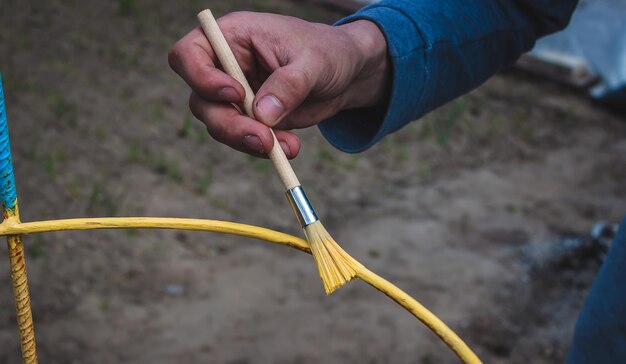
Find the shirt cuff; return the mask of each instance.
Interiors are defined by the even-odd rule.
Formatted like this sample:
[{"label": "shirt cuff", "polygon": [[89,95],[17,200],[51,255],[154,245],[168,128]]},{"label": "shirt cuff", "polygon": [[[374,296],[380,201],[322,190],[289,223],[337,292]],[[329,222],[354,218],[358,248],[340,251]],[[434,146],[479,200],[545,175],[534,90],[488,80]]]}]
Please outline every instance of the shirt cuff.
[{"label": "shirt cuff", "polygon": [[412,117],[413,103],[421,101],[423,91],[425,83],[426,73],[421,71],[425,65],[424,43],[416,26],[411,19],[400,10],[381,6],[375,4],[335,23],[339,25],[358,20],[369,20],[376,24],[381,30],[387,41],[387,47],[392,69],[392,90],[387,102],[370,108],[365,108],[345,110],[319,124],[319,128],[323,136],[335,147],[345,152],[356,153],[366,150],[378,142],[386,135],[399,129]]}]

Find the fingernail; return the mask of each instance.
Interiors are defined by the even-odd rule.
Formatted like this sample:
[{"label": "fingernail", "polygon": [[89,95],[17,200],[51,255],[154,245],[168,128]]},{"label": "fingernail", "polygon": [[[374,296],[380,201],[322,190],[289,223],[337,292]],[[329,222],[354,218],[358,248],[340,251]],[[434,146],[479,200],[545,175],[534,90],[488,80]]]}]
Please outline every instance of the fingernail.
[{"label": "fingernail", "polygon": [[265,152],[263,145],[259,137],[254,135],[246,135],[243,140],[243,144],[249,149],[255,152],[259,153],[264,154]]},{"label": "fingernail", "polygon": [[286,142],[282,141],[280,141],[281,148],[282,148],[286,156],[289,157],[291,154],[289,146]]},{"label": "fingernail", "polygon": [[284,107],[280,101],[276,97],[272,95],[267,95],[262,98],[257,102],[256,107],[256,117],[265,124],[270,126],[274,126],[282,115],[284,111]]},{"label": "fingernail", "polygon": [[225,87],[218,90],[217,96],[222,100],[228,102],[236,102],[240,101],[240,99],[239,95],[233,87]]}]

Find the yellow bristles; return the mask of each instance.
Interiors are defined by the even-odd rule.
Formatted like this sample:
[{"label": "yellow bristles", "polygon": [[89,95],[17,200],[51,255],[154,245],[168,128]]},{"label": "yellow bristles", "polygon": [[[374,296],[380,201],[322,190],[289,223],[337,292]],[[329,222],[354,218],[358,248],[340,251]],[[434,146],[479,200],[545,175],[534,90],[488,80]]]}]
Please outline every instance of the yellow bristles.
[{"label": "yellow bristles", "polygon": [[310,245],[312,254],[316,262],[326,293],[329,294],[347,282],[355,278],[357,273],[363,266],[342,249],[334,240],[323,226],[319,220],[303,228],[304,232]]}]

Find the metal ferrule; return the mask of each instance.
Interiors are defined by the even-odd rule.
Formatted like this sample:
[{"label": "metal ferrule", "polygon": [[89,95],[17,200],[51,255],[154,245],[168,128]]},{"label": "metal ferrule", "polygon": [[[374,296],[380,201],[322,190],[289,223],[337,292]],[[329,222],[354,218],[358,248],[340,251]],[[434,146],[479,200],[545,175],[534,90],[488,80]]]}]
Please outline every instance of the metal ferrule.
[{"label": "metal ferrule", "polygon": [[294,188],[287,191],[286,195],[295,214],[302,227],[305,227],[317,221],[318,218],[305,193],[301,186],[298,186]]}]

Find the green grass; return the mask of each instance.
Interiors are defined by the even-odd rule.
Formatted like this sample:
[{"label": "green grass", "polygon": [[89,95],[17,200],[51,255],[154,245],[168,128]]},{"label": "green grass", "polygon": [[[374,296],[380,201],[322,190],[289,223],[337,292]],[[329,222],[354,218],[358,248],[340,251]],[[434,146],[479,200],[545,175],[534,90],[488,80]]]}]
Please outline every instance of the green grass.
[{"label": "green grass", "polygon": [[513,203],[509,203],[505,205],[505,208],[508,213],[515,214],[519,212],[520,211],[520,207],[517,205]]},{"label": "green grass", "polygon": [[67,99],[62,95],[58,92],[50,92],[48,99],[48,106],[55,120],[62,122],[72,128],[76,128],[78,124],[78,109],[77,105],[73,102]]},{"label": "green grass", "polygon": [[195,133],[195,138],[196,142],[198,145],[202,145],[206,143],[208,139],[208,132],[205,130],[197,133]]},{"label": "green grass", "polygon": [[267,175],[271,170],[272,165],[270,160],[264,159],[263,159],[251,156],[247,156],[247,161],[252,165],[253,169],[262,174]]},{"label": "green grass", "polygon": [[268,12],[275,13],[280,9],[278,9],[274,6],[269,5],[265,2],[267,1],[259,0],[253,3],[250,8],[251,11],[260,12]]},{"label": "green grass", "polygon": [[99,308],[101,312],[108,312],[111,308],[111,304],[109,299],[105,298],[101,298],[100,302],[99,303]]},{"label": "green grass", "polygon": [[135,0],[116,0],[117,9],[118,15],[122,16],[123,17],[129,17],[137,15],[138,9],[138,8],[137,4]]},{"label": "green grass", "polygon": [[177,132],[177,136],[181,138],[187,138],[193,136],[197,144],[201,145],[205,144],[208,139],[208,133],[205,128],[196,132],[194,130],[197,124],[191,112],[187,112],[180,127]]},{"label": "green grass", "polygon": [[132,163],[137,162],[139,161],[141,156],[141,152],[139,144],[136,142],[132,142],[129,146],[129,148],[127,154],[127,161]]},{"label": "green grass", "polygon": [[513,116],[512,125],[513,132],[521,138],[525,142],[530,143],[535,137],[535,127],[530,119],[532,116],[528,108],[520,107],[522,108],[517,109]]},{"label": "green grass", "polygon": [[427,178],[431,176],[432,174],[432,168],[427,164],[420,164],[418,168],[420,177],[425,178]]},{"label": "green grass", "polygon": [[489,126],[486,135],[487,140],[491,141],[499,135],[503,126],[504,126],[506,122],[506,118],[504,115],[500,114],[495,114],[489,121]]},{"label": "green grass", "polygon": [[372,249],[368,250],[368,256],[371,258],[376,259],[380,257],[380,251],[376,249]]},{"label": "green grass", "polygon": [[140,234],[140,230],[138,229],[125,229],[125,232],[128,237],[135,237],[139,235]]},{"label": "green grass", "polygon": [[141,64],[141,59],[143,55],[141,48],[130,50],[125,50],[121,48],[115,48],[110,50],[110,56],[112,61],[122,66],[128,67],[130,69],[138,69]]},{"label": "green grass", "polygon": [[468,102],[467,97],[461,97],[444,108],[424,117],[421,122],[422,126],[419,135],[421,139],[432,139],[438,144],[442,146],[447,146],[455,130],[461,122],[461,121],[465,119],[465,115],[468,111]]},{"label": "green grass", "polygon": [[446,116],[440,119],[435,130],[435,137],[437,142],[441,145],[446,145],[451,137],[455,127],[467,109],[467,100],[465,97],[461,97],[453,102],[451,109]]},{"label": "green grass", "polygon": [[137,142],[131,142],[128,148],[126,159],[128,163],[139,163],[147,166],[157,174],[164,175],[175,181],[182,181],[181,163],[176,159],[167,158],[165,154],[162,151],[156,154],[152,154],[147,150],[141,147],[141,145]]},{"label": "green grass", "polygon": [[97,139],[103,142],[108,138],[108,133],[106,128],[102,125],[101,124],[97,124],[94,132]]},{"label": "green grass", "polygon": [[40,235],[35,235],[33,241],[26,244],[28,254],[29,254],[30,258],[34,260],[43,257],[45,254],[45,246],[43,237]]},{"label": "green grass", "polygon": [[77,198],[80,196],[81,188],[81,183],[77,176],[75,174],[71,174],[68,176],[67,191],[67,195],[71,198]]},{"label": "green grass", "polygon": [[345,164],[346,169],[352,171],[356,170],[358,166],[359,159],[360,158],[355,155],[350,155],[347,162]]},{"label": "green grass", "polygon": [[62,74],[62,75],[66,76],[70,75],[73,71],[73,67],[70,63],[65,60],[57,59],[52,59],[47,61],[47,63],[50,68],[55,70]]},{"label": "green grass", "polygon": [[192,117],[190,113],[187,113],[183,121],[183,123],[179,130],[178,129],[177,135],[181,138],[188,138],[191,133],[193,125],[193,121]]},{"label": "green grass", "polygon": [[165,109],[162,100],[154,100],[151,106],[151,117],[153,121],[163,121],[165,117]]},{"label": "green grass", "polygon": [[40,136],[37,134],[33,133],[31,140],[32,140],[29,145],[26,155],[26,156],[29,160],[34,161],[37,159],[38,155],[40,140]]},{"label": "green grass", "polygon": [[398,164],[402,164],[408,160],[410,155],[406,144],[398,141],[397,135],[390,135],[384,140],[383,145],[383,149],[384,153],[390,156],[394,163]]},{"label": "green grass", "polygon": [[341,162],[337,155],[331,150],[327,147],[321,144],[318,148],[316,155],[316,159],[320,166],[328,168],[332,170],[335,170],[341,167]]},{"label": "green grass", "polygon": [[56,182],[58,178],[60,172],[59,170],[65,162],[66,158],[65,154],[63,150],[57,150],[49,153],[45,156],[43,160],[43,164],[44,170],[48,178],[54,182]]},{"label": "green grass", "polygon": [[208,165],[205,169],[204,173],[198,183],[196,190],[198,194],[203,196],[207,194],[209,188],[213,181],[213,170],[211,165]]},{"label": "green grass", "polygon": [[95,180],[93,183],[88,201],[89,201],[89,208],[93,210],[99,210],[101,207],[105,212],[106,216],[115,216],[119,210],[119,203],[123,196],[115,196],[108,190],[106,182],[102,179]]},{"label": "green grass", "polygon": [[172,160],[168,160],[163,153],[160,153],[152,156],[147,156],[147,163],[156,173],[168,176],[170,178],[176,181],[182,181],[182,176],[179,162]]}]

